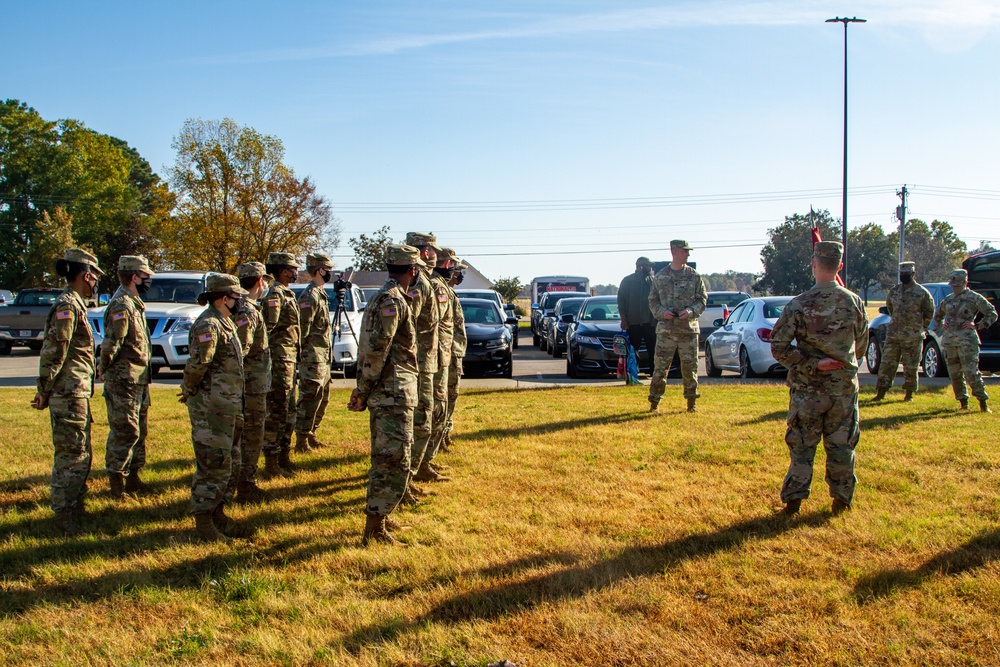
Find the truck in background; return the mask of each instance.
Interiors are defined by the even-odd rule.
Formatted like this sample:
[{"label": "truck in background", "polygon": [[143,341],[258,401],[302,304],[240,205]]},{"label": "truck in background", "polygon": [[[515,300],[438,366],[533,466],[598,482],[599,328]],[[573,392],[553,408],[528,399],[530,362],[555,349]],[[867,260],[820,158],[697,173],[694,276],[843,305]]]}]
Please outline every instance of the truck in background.
[{"label": "truck in background", "polygon": [[24,345],[34,351],[41,350],[44,338],[44,331],[48,314],[54,302],[64,290],[63,288],[36,288],[21,290],[12,303],[0,311],[0,355],[10,355],[13,346]]},{"label": "truck in background", "polygon": [[530,289],[532,309],[536,308],[543,293],[550,292],[562,291],[565,292],[590,292],[589,278],[578,276],[567,276],[557,275],[555,276],[545,276],[532,279]]}]

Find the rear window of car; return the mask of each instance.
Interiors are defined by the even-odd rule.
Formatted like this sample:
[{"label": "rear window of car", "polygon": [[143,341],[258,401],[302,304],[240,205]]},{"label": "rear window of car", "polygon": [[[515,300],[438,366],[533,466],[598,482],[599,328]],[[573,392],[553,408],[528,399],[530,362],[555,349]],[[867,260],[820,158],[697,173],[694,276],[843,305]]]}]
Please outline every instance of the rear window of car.
[{"label": "rear window of car", "polygon": [[765,303],[764,310],[764,317],[770,319],[775,319],[780,317],[787,303]]},{"label": "rear window of car", "polygon": [[463,304],[463,312],[466,323],[481,324],[502,324],[503,321],[497,308]]},{"label": "rear window of car", "polygon": [[745,294],[739,293],[721,293],[719,294],[709,294],[707,297],[706,307],[720,307],[727,306],[731,309],[744,301],[749,297]]},{"label": "rear window of car", "polygon": [[51,306],[62,292],[54,291],[56,292],[23,292],[19,294],[14,305],[25,306]]},{"label": "rear window of car", "polygon": [[604,303],[589,303],[580,320],[589,321],[621,320],[617,303],[612,302]]}]

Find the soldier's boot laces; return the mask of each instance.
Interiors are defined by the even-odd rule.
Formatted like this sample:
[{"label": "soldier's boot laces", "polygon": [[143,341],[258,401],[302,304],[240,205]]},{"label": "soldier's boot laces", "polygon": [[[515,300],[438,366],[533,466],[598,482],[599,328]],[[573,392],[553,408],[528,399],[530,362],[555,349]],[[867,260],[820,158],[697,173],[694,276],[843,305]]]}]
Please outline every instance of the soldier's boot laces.
[{"label": "soldier's boot laces", "polygon": [[282,450],[278,456],[278,464],[281,469],[287,472],[286,477],[294,477],[298,468],[298,466],[293,463],[290,458],[290,450]]},{"label": "soldier's boot laces", "polygon": [[211,514],[212,522],[221,533],[228,537],[245,537],[246,533],[245,529],[238,522],[226,515],[224,511],[225,503],[220,503]]},{"label": "soldier's boot laces", "polygon": [[228,542],[228,538],[218,530],[213,520],[211,512],[202,512],[194,515],[195,521],[195,537],[198,541],[205,542]]},{"label": "soldier's boot laces", "polygon": [[851,505],[839,498],[834,498],[832,504],[831,510],[833,515],[838,515],[851,510]]},{"label": "soldier's boot laces", "polygon": [[984,413],[992,413],[992,410],[989,408],[987,399],[979,399],[980,411]]},{"label": "soldier's boot laces", "polygon": [[786,503],[782,513],[788,516],[794,515],[798,513],[801,507],[801,499],[793,499]]},{"label": "soldier's boot laces", "polygon": [[235,501],[240,504],[259,504],[269,499],[268,494],[262,489],[256,485],[254,481],[245,481],[241,480],[237,486],[237,492]]},{"label": "soldier's boot laces", "polygon": [[906,390],[903,400],[905,402],[911,402],[913,398],[913,391],[911,390]]},{"label": "soldier's boot laces", "polygon": [[418,470],[417,474],[413,476],[414,481],[429,482],[444,482],[451,481],[449,477],[440,474],[433,469],[428,461],[424,461]]},{"label": "soldier's boot laces", "polygon": [[378,515],[369,515],[366,515],[366,523],[362,538],[362,545],[367,546],[372,543],[390,544],[391,545],[398,544],[398,541],[386,530],[386,518]]},{"label": "soldier's boot laces", "polygon": [[139,470],[131,471],[125,480],[124,490],[128,493],[139,494],[147,494],[151,492],[151,487],[142,481],[139,475]]},{"label": "soldier's boot laces", "polygon": [[969,409],[968,408],[968,399],[966,398],[962,398],[964,399],[959,399],[960,405],[960,409],[965,410]]},{"label": "soldier's boot laces", "polygon": [[55,518],[56,526],[64,536],[70,537],[77,536],[79,529],[75,516],[73,507],[61,510],[55,512]]},{"label": "soldier's boot laces", "polygon": [[295,437],[296,443],[294,448],[296,453],[308,453],[311,449],[309,441],[308,434],[302,433],[296,433]]},{"label": "soldier's boot laces", "polygon": [[121,500],[124,496],[124,491],[125,481],[123,476],[114,472],[108,474],[109,480],[109,491],[110,497],[114,500]]},{"label": "soldier's boot laces", "polygon": [[696,403],[697,398],[687,398],[687,412],[692,413],[697,412]]},{"label": "soldier's boot laces", "polygon": [[318,439],[314,433],[309,433],[307,437],[309,445],[312,449],[318,449],[327,448],[328,444]]}]

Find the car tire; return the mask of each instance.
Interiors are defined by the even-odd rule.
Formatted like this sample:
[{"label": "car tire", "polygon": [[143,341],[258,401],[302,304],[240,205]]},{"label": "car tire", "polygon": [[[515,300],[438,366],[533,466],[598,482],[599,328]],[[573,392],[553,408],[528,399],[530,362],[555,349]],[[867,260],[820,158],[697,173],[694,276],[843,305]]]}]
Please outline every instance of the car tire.
[{"label": "car tire", "polygon": [[503,368],[503,378],[512,378],[512,357],[508,356]]},{"label": "car tire", "polygon": [[156,379],[159,375],[162,368],[161,366],[150,366],[150,373],[151,379]]},{"label": "car tire", "polygon": [[560,358],[563,356],[563,352],[558,345],[552,345],[552,356],[555,358]]},{"label": "car tire", "polygon": [[567,352],[566,359],[566,373],[569,378],[573,379],[577,379],[579,376],[576,367],[573,363],[571,358],[569,352]]},{"label": "car tire", "polygon": [[0,356],[9,356],[12,351],[12,346],[9,344],[0,345]]},{"label": "car tire", "polygon": [[740,372],[741,378],[750,379],[758,377],[758,374],[754,371],[750,362],[749,355],[745,347],[741,347],[739,359],[740,361]]},{"label": "car tire", "polygon": [[540,336],[538,346],[540,351],[546,352],[548,347],[548,342],[547,337]]},{"label": "car tire", "polygon": [[710,346],[706,341],[705,350],[705,358],[706,372],[709,377],[721,377],[722,373],[722,369],[721,369],[715,365]]},{"label": "car tire", "polygon": [[536,347],[540,347],[540,338],[538,334],[533,332],[532,334],[533,344]]},{"label": "car tire", "polygon": [[352,364],[348,364],[344,366],[344,373],[345,379],[353,379],[357,378],[357,372],[358,370],[357,363]]},{"label": "car tire", "polygon": [[925,376],[929,378],[936,377],[948,377],[948,369],[940,350],[934,341],[928,342],[923,351],[921,364],[923,368]]},{"label": "car tire", "polygon": [[869,372],[873,374],[877,374],[881,364],[881,350],[874,332],[869,331],[869,342],[866,354],[866,362]]},{"label": "car tire", "polygon": [[512,349],[518,349],[519,336],[516,333],[513,337],[512,342]]}]

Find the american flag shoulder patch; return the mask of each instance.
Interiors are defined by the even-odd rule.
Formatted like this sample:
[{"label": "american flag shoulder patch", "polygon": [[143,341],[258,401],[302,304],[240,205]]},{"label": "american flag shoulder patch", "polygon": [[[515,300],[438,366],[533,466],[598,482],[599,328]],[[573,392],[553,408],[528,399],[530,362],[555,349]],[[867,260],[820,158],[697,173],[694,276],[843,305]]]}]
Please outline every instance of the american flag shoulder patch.
[{"label": "american flag shoulder patch", "polygon": [[279,306],[279,300],[277,299],[271,299],[267,301],[268,308],[269,307],[270,307],[274,308]]},{"label": "american flag shoulder patch", "polygon": [[238,327],[243,327],[249,324],[249,320],[245,317],[241,317],[236,323]]},{"label": "american flag shoulder patch", "polygon": [[450,297],[446,294],[438,294],[437,296],[437,300],[442,303],[448,301]]},{"label": "american flag shoulder patch", "polygon": [[63,309],[65,310],[60,310],[56,312],[55,316],[57,320],[62,320],[71,319],[73,315],[72,311],[67,309]]},{"label": "american flag shoulder patch", "polygon": [[204,343],[211,342],[214,338],[214,332],[207,332],[199,335],[198,340],[199,342]]},{"label": "american flag shoulder patch", "polygon": [[112,321],[118,321],[126,318],[126,313],[124,312],[117,312],[112,314]]},{"label": "american flag shoulder patch", "polygon": [[420,295],[419,291],[420,290],[414,289],[407,292],[407,296],[411,298],[416,298]]},{"label": "american flag shoulder patch", "polygon": [[381,312],[382,316],[387,317],[395,317],[397,314],[397,310],[395,306],[391,306],[382,309]]},{"label": "american flag shoulder patch", "polygon": [[308,301],[301,301],[303,302],[299,302],[299,305],[300,309],[306,309],[311,308],[311,303]]}]

